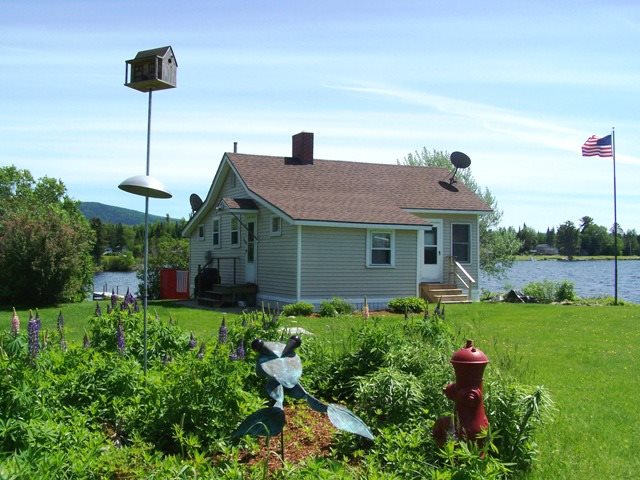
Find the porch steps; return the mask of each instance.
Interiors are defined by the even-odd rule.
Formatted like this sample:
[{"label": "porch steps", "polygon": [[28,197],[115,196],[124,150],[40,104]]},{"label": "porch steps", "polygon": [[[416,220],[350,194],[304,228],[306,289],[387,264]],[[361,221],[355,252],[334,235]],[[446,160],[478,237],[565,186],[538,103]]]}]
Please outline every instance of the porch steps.
[{"label": "porch steps", "polygon": [[452,284],[430,283],[420,283],[420,296],[432,303],[454,304],[465,303],[471,303],[471,301],[467,295],[463,293],[461,289]]}]

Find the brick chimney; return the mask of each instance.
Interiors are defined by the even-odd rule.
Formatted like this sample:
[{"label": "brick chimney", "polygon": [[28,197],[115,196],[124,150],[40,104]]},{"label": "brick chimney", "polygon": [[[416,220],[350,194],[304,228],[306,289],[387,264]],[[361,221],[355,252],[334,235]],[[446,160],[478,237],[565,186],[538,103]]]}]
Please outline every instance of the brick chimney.
[{"label": "brick chimney", "polygon": [[314,134],[310,132],[301,132],[292,136],[292,157],[297,164],[305,165],[309,165],[313,164],[313,150]]}]

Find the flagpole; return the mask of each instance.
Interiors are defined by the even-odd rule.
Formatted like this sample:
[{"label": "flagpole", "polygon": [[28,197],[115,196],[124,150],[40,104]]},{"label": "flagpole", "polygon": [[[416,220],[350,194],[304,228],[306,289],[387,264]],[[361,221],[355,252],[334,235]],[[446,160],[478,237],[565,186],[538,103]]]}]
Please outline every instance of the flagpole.
[{"label": "flagpole", "polygon": [[617,216],[616,193],[616,172],[615,149],[615,127],[612,127],[612,146],[613,168],[613,181],[614,203],[614,305],[617,305],[618,301],[618,231]]}]

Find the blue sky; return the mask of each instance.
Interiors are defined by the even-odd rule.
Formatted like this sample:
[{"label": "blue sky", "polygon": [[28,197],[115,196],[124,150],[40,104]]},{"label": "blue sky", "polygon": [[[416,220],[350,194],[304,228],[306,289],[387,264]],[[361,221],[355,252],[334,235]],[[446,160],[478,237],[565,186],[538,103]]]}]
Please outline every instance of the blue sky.
[{"label": "blue sky", "polygon": [[288,156],[293,133],[314,131],[316,158],[392,163],[421,148],[466,152],[471,158],[474,178],[496,196],[506,226],[530,225],[541,231],[588,215],[607,227],[613,223],[613,174],[611,158],[581,158],[580,146],[592,134],[604,136],[615,126],[617,179],[618,221],[623,229],[640,229],[640,56],[640,3],[629,1],[594,2],[350,1],[101,1],[5,1],[0,19],[0,50],[3,72],[0,93],[0,163],[30,170],[35,177],[48,176],[63,180],[72,198],[144,210],[144,199],[120,191],[116,186],[126,177],[145,173],[147,96],[124,86],[125,62],[141,50],[172,45],[178,62],[178,88],[153,94],[151,149],[151,174],[164,182],[174,195],[170,200],[151,200],[150,213],[187,218],[190,193],[206,194],[222,156],[237,140],[240,152]]}]

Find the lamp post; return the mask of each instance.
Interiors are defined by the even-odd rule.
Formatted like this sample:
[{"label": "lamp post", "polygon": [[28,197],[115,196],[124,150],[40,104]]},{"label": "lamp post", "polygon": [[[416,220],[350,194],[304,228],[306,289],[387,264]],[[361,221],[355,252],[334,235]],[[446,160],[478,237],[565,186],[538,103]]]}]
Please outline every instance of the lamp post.
[{"label": "lamp post", "polygon": [[163,47],[156,49],[138,52],[134,59],[126,61],[125,86],[129,87],[148,94],[147,142],[146,147],[146,174],[128,178],[119,185],[120,190],[145,197],[144,230],[144,262],[143,331],[143,369],[145,377],[147,373],[147,321],[148,299],[148,220],[149,198],[157,198],[164,199],[173,197],[167,189],[160,181],[150,176],[150,144],[152,97],[152,91],[175,87],[177,63],[171,47]]}]

